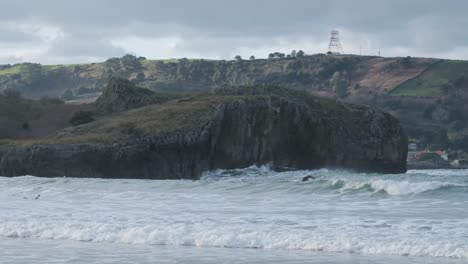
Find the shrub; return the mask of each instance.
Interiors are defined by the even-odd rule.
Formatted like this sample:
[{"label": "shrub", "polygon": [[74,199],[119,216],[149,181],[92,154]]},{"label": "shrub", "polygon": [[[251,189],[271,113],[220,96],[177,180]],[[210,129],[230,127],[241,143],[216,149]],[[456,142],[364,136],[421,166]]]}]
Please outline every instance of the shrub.
[{"label": "shrub", "polygon": [[3,95],[9,98],[13,99],[17,99],[21,98],[21,92],[17,90],[10,88],[8,88],[3,91]]},{"label": "shrub", "polygon": [[70,120],[71,121],[69,121],[71,125],[76,126],[83,124],[89,123],[94,121],[93,114],[92,112],[86,111],[79,111],[75,113],[74,114]]},{"label": "shrub", "polygon": [[40,101],[41,103],[46,104],[64,104],[65,102],[59,98],[45,96],[40,99]]},{"label": "shrub", "polygon": [[24,122],[22,125],[22,129],[25,130],[29,130],[30,127],[28,122]]},{"label": "shrub", "polygon": [[410,67],[413,62],[412,58],[410,57],[412,56],[408,56],[404,58],[402,58],[398,60],[400,65],[406,68]]}]

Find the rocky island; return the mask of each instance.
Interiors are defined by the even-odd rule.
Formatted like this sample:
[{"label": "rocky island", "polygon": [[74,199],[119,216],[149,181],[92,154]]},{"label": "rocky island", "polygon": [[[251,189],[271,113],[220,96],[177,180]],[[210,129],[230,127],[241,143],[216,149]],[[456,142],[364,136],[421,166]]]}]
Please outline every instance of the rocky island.
[{"label": "rocky island", "polygon": [[89,120],[81,124],[63,129],[51,136],[33,140],[17,140],[2,143],[0,147],[0,175],[9,176],[21,175],[118,178],[171,179],[198,179],[206,170],[240,168],[255,165],[269,164],[274,168],[300,169],[342,168],[366,172],[399,173],[406,172],[407,140],[396,118],[384,112],[367,107],[341,103],[333,100],[315,97],[306,92],[283,88],[266,86],[223,88],[204,93],[178,98],[172,98],[138,87],[125,79],[112,78],[101,96],[93,105]]}]

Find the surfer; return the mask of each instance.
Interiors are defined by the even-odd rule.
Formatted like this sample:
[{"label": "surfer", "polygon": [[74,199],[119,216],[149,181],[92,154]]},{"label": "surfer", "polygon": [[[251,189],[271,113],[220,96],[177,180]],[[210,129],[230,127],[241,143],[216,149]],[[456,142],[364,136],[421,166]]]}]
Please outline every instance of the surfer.
[{"label": "surfer", "polygon": [[317,178],[316,176],[309,175],[307,176],[306,176],[302,178],[302,182],[306,182],[310,180],[313,180]]},{"label": "surfer", "polygon": [[36,196],[35,199],[35,200],[39,199],[40,195],[40,194]]}]

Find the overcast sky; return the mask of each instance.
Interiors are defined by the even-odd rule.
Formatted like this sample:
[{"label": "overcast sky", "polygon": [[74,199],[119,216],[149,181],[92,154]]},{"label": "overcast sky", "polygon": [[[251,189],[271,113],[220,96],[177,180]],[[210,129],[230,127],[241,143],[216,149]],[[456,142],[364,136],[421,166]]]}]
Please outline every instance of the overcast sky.
[{"label": "overcast sky", "polygon": [[150,0],[82,0],[78,1],[58,0],[0,0],[0,64],[23,62],[37,62],[45,64],[76,63],[99,61],[129,53],[153,59],[188,57],[194,58],[229,59],[237,55],[263,57],[274,51],[287,52],[301,49],[309,54],[326,52],[330,29],[335,28],[340,30],[341,42],[345,52],[359,54],[361,46],[363,54],[376,55],[380,47],[382,56],[418,56],[460,59],[468,59],[468,15],[468,1],[462,0],[328,0],[324,1],[302,0],[171,0],[164,1]]}]

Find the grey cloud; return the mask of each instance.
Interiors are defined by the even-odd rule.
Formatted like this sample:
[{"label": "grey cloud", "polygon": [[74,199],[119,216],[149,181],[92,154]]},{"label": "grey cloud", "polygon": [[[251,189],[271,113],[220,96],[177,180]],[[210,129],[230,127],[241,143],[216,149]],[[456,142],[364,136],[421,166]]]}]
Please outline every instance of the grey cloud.
[{"label": "grey cloud", "polygon": [[9,44],[13,43],[14,44],[34,41],[35,40],[34,36],[31,35],[26,33],[17,31],[10,28],[1,28],[0,26],[0,44]]},{"label": "grey cloud", "polygon": [[[281,48],[282,43],[276,43],[274,39],[281,38],[288,40],[282,44],[285,49],[294,46],[297,38],[304,39],[310,52],[324,51],[323,45],[331,28],[338,28],[349,34],[343,36],[343,45],[351,50],[365,42],[371,44],[373,49],[395,50],[399,47],[404,47],[410,54],[388,54],[393,55],[437,56],[447,54],[456,49],[468,49],[468,37],[463,33],[468,24],[468,19],[465,14],[468,7],[468,2],[453,0],[440,1],[418,0],[394,0],[390,1],[378,0],[335,0],[321,1],[299,0],[237,0],[201,0],[197,1],[185,0],[159,1],[143,0],[125,1],[121,0],[81,1],[48,0],[36,1],[16,0],[0,2],[0,10],[3,10],[0,22],[7,21],[48,24],[59,28],[64,32],[65,37],[49,44],[49,52],[40,58],[45,58],[50,54],[49,61],[53,61],[54,56],[73,59],[88,57],[104,58],[138,50],[136,46],[115,47],[110,44],[113,40],[134,37],[144,39],[175,37],[183,38],[182,42],[173,44],[181,58],[191,53],[209,56],[231,56],[233,52],[244,49],[254,50],[259,47]],[[0,37],[0,42],[27,42],[31,36],[11,32]],[[157,54],[159,58],[166,54]]]},{"label": "grey cloud", "polygon": [[68,56],[73,57],[109,57],[120,56],[126,52],[122,48],[114,47],[108,40],[96,38],[92,39],[86,37],[86,35],[73,35],[65,38],[52,44],[49,49],[49,54],[53,56],[66,57]]}]

